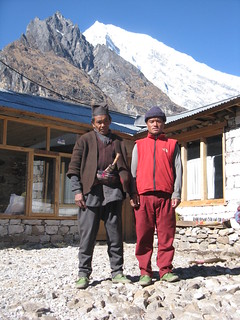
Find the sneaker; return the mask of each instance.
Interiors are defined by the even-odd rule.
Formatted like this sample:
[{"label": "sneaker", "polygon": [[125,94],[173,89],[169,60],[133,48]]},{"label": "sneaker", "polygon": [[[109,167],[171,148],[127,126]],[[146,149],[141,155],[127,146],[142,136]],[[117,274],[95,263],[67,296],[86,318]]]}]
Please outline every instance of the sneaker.
[{"label": "sneaker", "polygon": [[171,282],[175,282],[180,280],[178,276],[175,274],[170,272],[165,274],[161,277],[161,279],[159,280],[164,281]]},{"label": "sneaker", "polygon": [[121,273],[117,274],[114,278],[113,276],[112,281],[114,283],[131,283],[131,280],[130,280],[125,276]]},{"label": "sneaker", "polygon": [[84,289],[88,287],[89,283],[89,279],[86,277],[80,277],[76,283],[76,288],[79,289]]},{"label": "sneaker", "polygon": [[150,276],[146,275],[142,275],[141,274],[140,279],[138,283],[142,286],[144,287],[152,284],[152,278]]}]

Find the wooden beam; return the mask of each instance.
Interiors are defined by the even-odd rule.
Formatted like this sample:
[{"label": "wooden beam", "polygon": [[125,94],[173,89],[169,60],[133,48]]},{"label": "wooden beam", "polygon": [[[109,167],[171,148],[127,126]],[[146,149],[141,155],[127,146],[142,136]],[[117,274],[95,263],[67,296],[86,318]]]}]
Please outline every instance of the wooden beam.
[{"label": "wooden beam", "polygon": [[207,188],[207,150],[206,139],[204,138],[203,137],[200,141],[200,152],[201,170],[201,175],[202,179],[201,184],[201,200],[204,200],[208,198],[207,193],[208,195]]},{"label": "wooden beam", "polygon": [[65,163],[63,160],[60,165],[60,182],[59,189],[61,184],[61,192],[59,202],[60,204],[64,204],[64,192],[65,186],[64,188],[65,182]]},{"label": "wooden beam", "polygon": [[56,216],[56,218],[59,214],[59,206],[60,198],[59,200],[60,179],[60,158],[59,156],[53,160],[54,162],[54,168],[53,172],[55,177],[54,178],[56,179],[52,180],[56,182],[53,185],[53,191],[54,209],[54,216]]},{"label": "wooden beam", "polygon": [[[171,124],[173,123],[166,124],[164,128],[164,131],[165,133],[169,133],[173,131],[177,131],[179,130],[186,129],[186,122],[182,123],[180,123],[173,126]],[[201,121],[193,119],[194,120],[188,120],[187,123],[187,127],[195,126],[196,125],[201,124]]]},{"label": "wooden beam", "polygon": [[183,143],[181,146],[181,158],[182,162],[183,170],[182,191],[182,196],[181,194],[182,201],[187,201],[187,143]]},{"label": "wooden beam", "polygon": [[3,142],[2,140],[3,145],[6,145],[7,143],[7,119],[3,119],[3,133],[2,131],[3,137]]},{"label": "wooden beam", "polygon": [[31,216],[32,212],[32,202],[33,184],[33,170],[34,154],[32,149],[28,154],[28,166],[27,175],[28,173],[27,180],[27,190],[26,195],[27,193],[26,202],[26,216],[29,218]]},{"label": "wooden beam", "polygon": [[226,174],[225,170],[226,160],[226,136],[225,131],[222,136],[222,164],[223,168],[222,166],[223,174],[222,172],[223,178],[223,197],[225,200],[225,192],[226,184],[225,186],[226,182]]},{"label": "wooden beam", "polygon": [[218,228],[223,228],[223,224],[220,222],[209,222],[205,221],[201,222],[193,221],[182,221],[180,220],[176,222],[176,226],[179,227],[201,227]]},{"label": "wooden beam", "polygon": [[226,205],[226,203],[224,199],[223,198],[221,199],[208,199],[201,201],[203,200],[196,200],[182,201],[179,206],[180,207],[194,207],[209,206]]},{"label": "wooden beam", "polygon": [[223,122],[205,127],[197,129],[186,131],[179,134],[173,135],[170,137],[177,140],[181,143],[185,142],[192,141],[199,139],[202,137],[207,137],[223,133],[223,130],[226,125],[227,125],[227,121],[223,121]]},{"label": "wooden beam", "polygon": [[50,127],[47,127],[46,130],[46,150],[49,151],[50,151],[50,137],[51,139],[50,134]]}]

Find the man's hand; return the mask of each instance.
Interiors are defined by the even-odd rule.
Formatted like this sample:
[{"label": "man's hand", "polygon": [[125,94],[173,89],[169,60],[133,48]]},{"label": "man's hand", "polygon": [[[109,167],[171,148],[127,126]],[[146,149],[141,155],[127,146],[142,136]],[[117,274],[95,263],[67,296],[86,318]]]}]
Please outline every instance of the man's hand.
[{"label": "man's hand", "polygon": [[181,200],[182,199],[172,199],[172,207],[175,208],[180,204]]},{"label": "man's hand", "polygon": [[137,194],[133,194],[131,197],[130,201],[130,205],[134,208],[138,208],[140,204],[140,202],[139,195]]},{"label": "man's hand", "polygon": [[81,208],[84,209],[86,209],[86,203],[84,197],[85,196],[81,193],[77,194],[75,196],[75,204]]}]

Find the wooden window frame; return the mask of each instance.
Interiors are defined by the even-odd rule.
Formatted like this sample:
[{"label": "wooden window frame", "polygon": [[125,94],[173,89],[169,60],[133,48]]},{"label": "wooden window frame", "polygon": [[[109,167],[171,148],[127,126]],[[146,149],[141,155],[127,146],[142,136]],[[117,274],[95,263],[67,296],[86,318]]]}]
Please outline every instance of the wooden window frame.
[{"label": "wooden window frame", "polygon": [[[188,135],[184,134],[181,138],[181,134],[178,140],[181,147],[181,156],[183,168],[183,178],[182,197],[182,201],[180,207],[198,206],[221,205],[225,204],[225,152],[225,136],[223,124],[219,125],[212,126],[211,130],[206,130],[200,129],[195,131],[193,135],[189,134]],[[219,199],[207,199],[207,166],[206,162],[207,154],[207,148],[206,137],[217,136],[217,135],[222,136],[222,158],[223,180],[223,198]],[[195,141],[200,139],[200,156],[202,177],[201,194],[201,199],[197,200],[187,200],[187,143],[191,141]]]},{"label": "wooden window frame", "polygon": [[[34,121],[23,119],[17,119],[12,117],[0,115],[0,119],[3,120],[2,140],[2,144],[0,144],[0,149],[7,150],[15,151],[19,151],[23,152],[27,154],[27,159],[28,163],[27,168],[27,185],[26,189],[27,195],[25,206],[25,215],[17,215],[1,214],[1,218],[30,219],[37,219],[35,218],[44,219],[73,220],[77,218],[76,215],[68,216],[59,216],[59,199],[60,177],[60,165],[61,157],[70,158],[72,154],[68,153],[50,151],[50,145],[51,129],[55,129],[66,132],[78,134],[82,134],[86,132],[86,131],[79,129],[70,128],[67,126],[63,126],[46,123],[42,123],[39,121]],[[53,158],[55,162],[55,167],[54,171],[55,177],[55,186],[54,199],[54,212],[50,214],[48,213],[32,213],[32,200],[33,178],[33,161],[35,155]],[[45,127],[46,129],[46,150],[39,150],[26,147],[17,146],[11,145],[7,145],[7,125],[8,121],[18,122],[22,124],[28,124],[36,126]],[[74,206],[71,204],[66,204],[66,206]]]}]

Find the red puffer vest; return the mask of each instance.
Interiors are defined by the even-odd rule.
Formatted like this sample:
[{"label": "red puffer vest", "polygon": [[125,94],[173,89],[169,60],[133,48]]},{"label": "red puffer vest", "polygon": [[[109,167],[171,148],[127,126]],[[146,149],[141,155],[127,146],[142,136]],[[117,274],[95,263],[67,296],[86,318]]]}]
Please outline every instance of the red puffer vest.
[{"label": "red puffer vest", "polygon": [[140,194],[153,191],[161,191],[166,192],[172,194],[174,189],[173,157],[175,148],[177,141],[173,139],[169,139],[163,134],[156,136],[149,134],[146,138],[142,139],[136,141],[137,145],[138,155],[138,162],[136,179],[138,192]]}]

